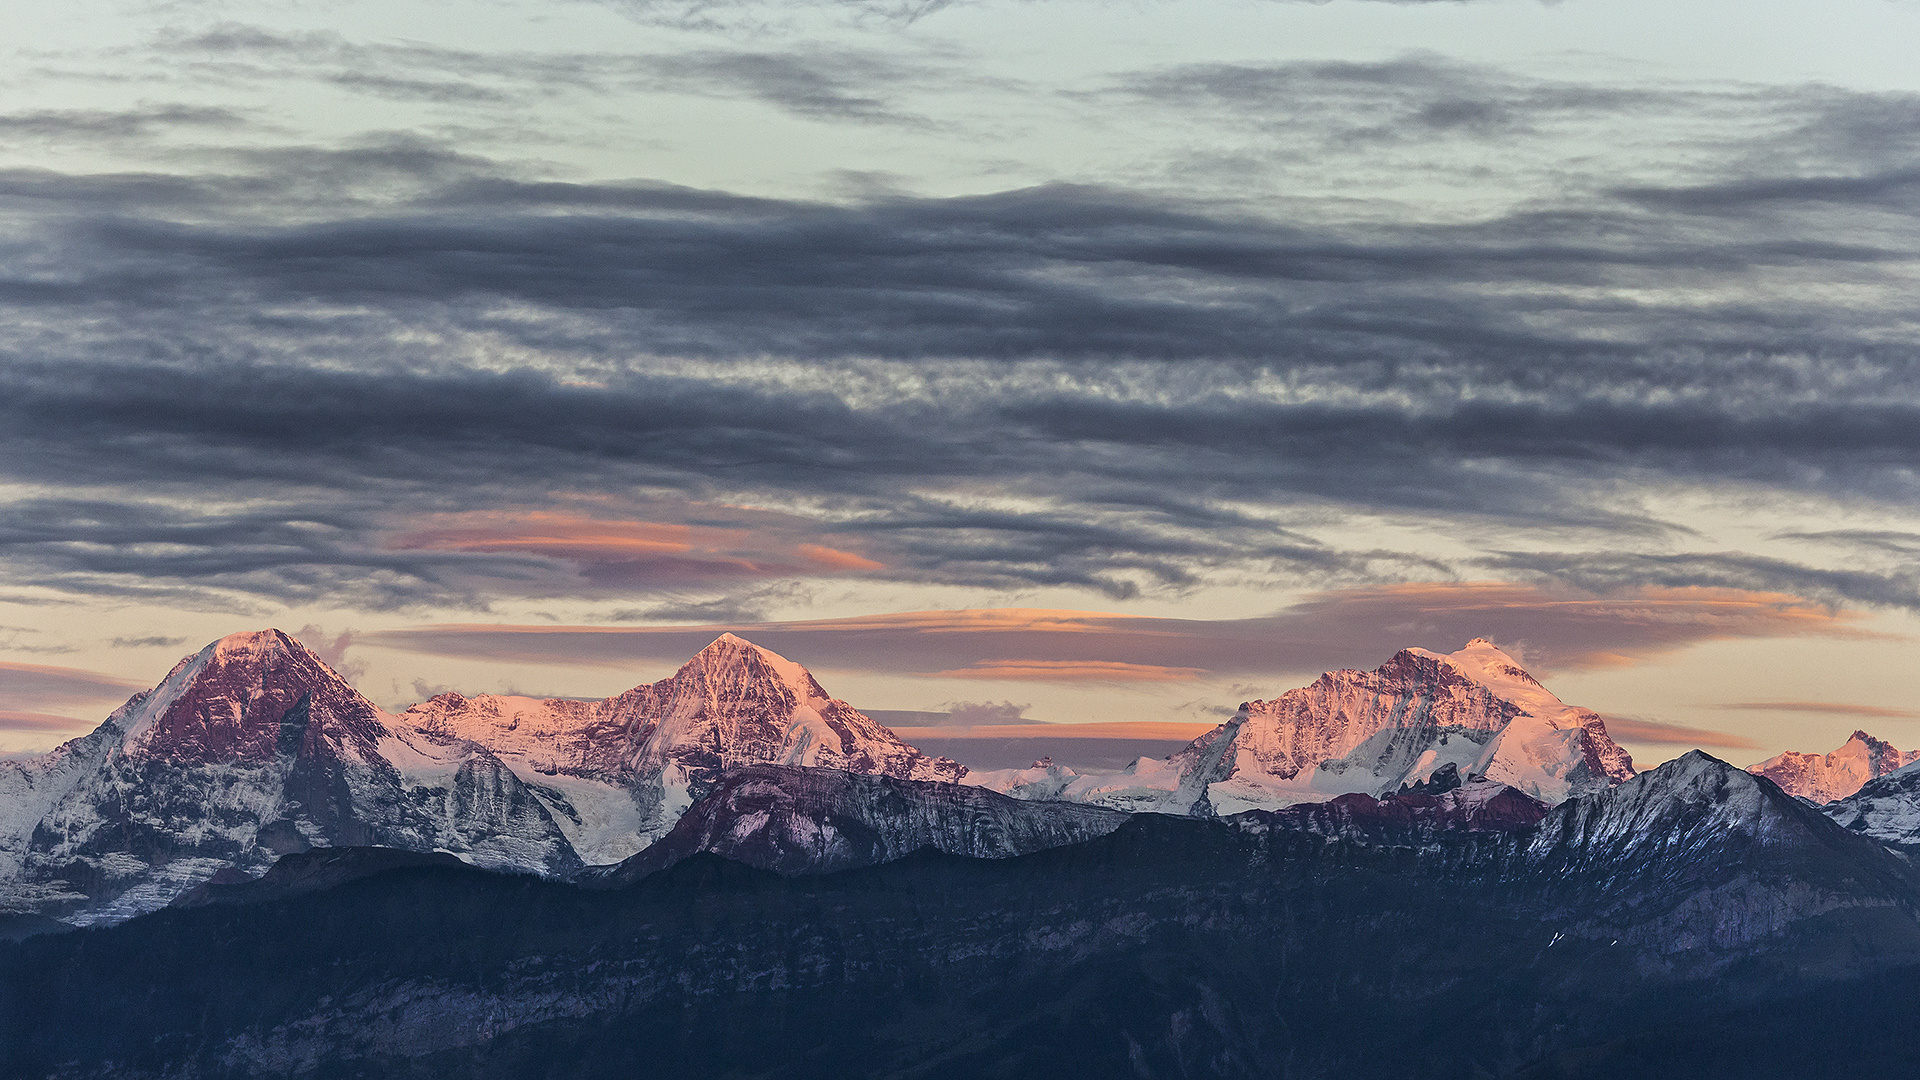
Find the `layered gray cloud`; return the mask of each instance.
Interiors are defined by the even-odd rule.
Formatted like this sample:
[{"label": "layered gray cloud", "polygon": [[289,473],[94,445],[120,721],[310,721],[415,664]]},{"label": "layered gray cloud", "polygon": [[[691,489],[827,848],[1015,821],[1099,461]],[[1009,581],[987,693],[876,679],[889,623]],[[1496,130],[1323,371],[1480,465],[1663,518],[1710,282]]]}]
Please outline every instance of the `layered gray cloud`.
[{"label": "layered gray cloud", "polygon": [[[397,514],[490,496],[523,505],[560,475],[582,491],[642,484],[695,499],[763,491],[832,503],[825,528],[879,544],[899,577],[992,585],[1075,584],[1125,597],[1148,581],[1179,588],[1207,565],[1269,565],[1296,579],[1503,572],[1605,587],[1648,581],[1795,590],[1853,601],[1914,605],[1906,571],[1822,571],[1760,556],[1502,552],[1445,564],[1411,552],[1330,547],[1254,508],[1311,505],[1444,515],[1655,541],[1685,527],[1644,514],[1618,487],[1647,479],[1734,481],[1883,500],[1909,499],[1920,424],[1911,351],[1891,343],[1872,306],[1756,312],[1730,296],[1777,273],[1868,274],[1872,303],[1892,306],[1904,256],[1886,248],[1793,237],[1790,226],[1707,235],[1624,203],[1604,211],[1626,236],[1534,213],[1469,227],[1286,225],[1110,189],[1053,187],[966,199],[883,198],[854,205],[785,201],[656,185],[571,185],[522,181],[467,156],[400,145],[338,154],[258,156],[252,177],[0,177],[0,196],[38,221],[38,259],[0,282],[12,319],[0,376],[10,472],[19,479],[275,492],[279,505],[225,515],[51,498],[16,504],[0,543],[37,580],[195,582],[311,600],[366,581],[391,604],[456,600],[475,557],[378,549],[371,537]],[[416,188],[403,207],[278,227],[203,217],[238,191],[295,189],[319,167],[364,180],[403,174]],[[1708,302],[1640,292],[1652,276],[1686,270]],[[955,493],[983,482],[1029,505],[996,508]],[[502,563],[494,575],[542,577]]]},{"label": "layered gray cloud", "polygon": [[[1759,503],[1813,498],[1896,511],[1920,495],[1920,355],[1912,347],[1917,133],[1910,97],[1809,87],[1610,85],[1538,79],[1417,54],[1373,62],[1199,63],[1112,73],[1096,84],[1006,94],[1033,108],[1130,109],[1144,123],[1241,131],[1239,153],[1324,185],[1426,161],[1428,179],[1491,168],[1434,146],[1520,147],[1493,178],[1527,190],[1491,210],[1410,212],[1360,194],[1269,200],[1179,194],[1151,167],[1101,185],[1058,182],[951,198],[887,192],[829,201],[641,181],[582,181],[515,155],[424,132],[278,142],[258,109],[173,102],[119,110],[23,109],[0,116],[0,137],[132,143],[184,131],[249,136],[123,171],[16,167],[0,173],[0,477],[29,490],[0,512],[0,570],[13,585],[243,606],[250,601],[483,609],[493,596],[632,599],[617,617],[701,622],[750,619],[822,574],[1011,591],[1064,585],[1116,600],[1213,584],[1296,587],[1494,577],[1611,593],[1684,585],[1793,594],[1838,603],[1920,608],[1920,565],[1899,530],[1782,528],[1795,553],[1703,549],[1699,523],[1658,504],[1673,489],[1735,487]],[[640,92],[754,102],[812,125],[1006,135],[924,107],[931,89],[990,81],[937,50],[762,42],[650,53],[489,51],[232,24],[162,34],[137,55],[181,71],[176,90],[312,82],[490,125],[556,96]],[[445,514],[553,512],[563,498],[625,500],[627,523],[720,530],[684,543],[649,533],[590,541],[585,510],[540,537],[500,522],[445,526]],[[1615,169],[1566,164],[1621,124],[1655,131]],[[1424,522],[1430,538],[1357,539],[1343,521]],[[748,524],[739,506],[780,508]]]},{"label": "layered gray cloud", "polygon": [[167,130],[206,128],[220,129],[239,127],[246,123],[245,115],[232,108],[169,104],[144,106],[131,109],[39,109],[0,113],[0,141],[25,137],[59,139],[114,140],[145,138]]},{"label": "layered gray cloud", "polygon": [[489,51],[443,47],[424,42],[366,42],[326,30],[289,33],[232,22],[194,32],[166,34],[153,45],[154,58],[186,67],[188,76],[199,82],[279,84],[296,77],[373,97],[426,104],[469,107],[485,113],[565,94],[598,95],[639,91],[755,101],[803,118],[837,121],[924,124],[927,120],[896,107],[893,100],[916,85],[951,73],[876,50],[841,47],[711,48],[666,53]]}]

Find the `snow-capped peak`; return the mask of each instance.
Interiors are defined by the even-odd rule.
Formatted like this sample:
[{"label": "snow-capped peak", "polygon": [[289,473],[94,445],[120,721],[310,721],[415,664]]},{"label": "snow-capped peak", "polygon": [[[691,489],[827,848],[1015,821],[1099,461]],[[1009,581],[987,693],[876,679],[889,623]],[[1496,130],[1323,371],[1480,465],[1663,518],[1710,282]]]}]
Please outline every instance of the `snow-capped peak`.
[{"label": "snow-capped peak", "polygon": [[1486,688],[1498,697],[1518,705],[1529,714],[1546,718],[1557,716],[1569,708],[1519,665],[1513,657],[1487,638],[1475,638],[1459,651],[1449,654],[1441,654],[1418,648],[1406,650],[1417,655],[1445,662],[1463,675]]},{"label": "snow-capped peak", "polygon": [[700,671],[713,672],[741,668],[740,677],[749,680],[770,675],[774,681],[786,688],[798,702],[829,699],[825,691],[804,666],[772,651],[731,633],[723,633],[682,667],[682,671]]},{"label": "snow-capped peak", "polygon": [[285,655],[295,650],[311,655],[300,643],[274,628],[263,630],[242,630],[210,643],[192,656],[181,659],[127,719],[120,745],[130,749],[147,741],[155,723],[198,684],[204,673],[230,667],[255,667],[270,655]]},{"label": "snow-capped peak", "polygon": [[1519,712],[1495,737],[1472,767],[1474,773],[1495,777],[1536,797],[1555,804],[1580,790],[1633,776],[1630,758],[1606,733],[1603,719],[1591,710],[1564,703],[1488,638],[1475,638],[1458,652],[1443,655],[1412,648],[1409,652],[1440,661]]},{"label": "snow-capped peak", "polygon": [[[1162,762],[1143,760],[1119,775],[1075,777],[1056,797],[1094,801],[1131,810],[1229,815],[1247,809],[1268,809],[1358,792],[1379,796],[1424,779],[1445,766],[1512,786],[1531,798],[1552,804],[1574,795],[1602,789],[1634,774],[1629,756],[1607,734],[1599,714],[1561,702],[1492,641],[1478,637],[1451,655],[1412,647],[1395,654],[1374,671],[1340,670],[1271,700],[1246,702],[1233,718]],[[1008,773],[990,780],[1012,790],[1026,780]]]}]

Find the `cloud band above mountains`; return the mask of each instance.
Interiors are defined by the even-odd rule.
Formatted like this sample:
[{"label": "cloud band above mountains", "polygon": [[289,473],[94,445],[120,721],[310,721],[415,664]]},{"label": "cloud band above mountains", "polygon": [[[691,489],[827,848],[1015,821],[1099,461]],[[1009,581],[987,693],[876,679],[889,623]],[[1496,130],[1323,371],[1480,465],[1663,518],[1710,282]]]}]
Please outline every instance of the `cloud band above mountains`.
[{"label": "cloud band above mountains", "polygon": [[1631,663],[1703,641],[1750,637],[1858,634],[1856,620],[1793,597],[1719,590],[1647,590],[1609,597],[1573,596],[1523,586],[1488,584],[1364,588],[1324,593],[1277,614],[1258,618],[1207,620],[1023,609],[918,612],[823,620],[691,627],[604,627],[445,625],[359,635],[356,643],[433,655],[566,665],[678,664],[723,632],[734,632],[819,670],[994,678],[1013,682],[1162,679],[1214,676],[1295,676],[1377,662],[1413,643],[1450,653],[1475,636],[1493,637],[1542,673]]}]

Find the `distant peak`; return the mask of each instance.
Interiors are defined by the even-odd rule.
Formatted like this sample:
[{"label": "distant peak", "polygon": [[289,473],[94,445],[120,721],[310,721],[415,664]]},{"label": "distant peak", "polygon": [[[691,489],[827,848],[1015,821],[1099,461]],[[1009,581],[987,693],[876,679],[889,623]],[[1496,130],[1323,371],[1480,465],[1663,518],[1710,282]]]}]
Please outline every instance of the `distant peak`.
[{"label": "distant peak", "polygon": [[721,634],[695,656],[691,662],[736,662],[738,658],[745,656],[755,656],[767,661],[779,660],[778,655],[735,634],[729,632]]},{"label": "distant peak", "polygon": [[297,639],[279,629],[268,628],[263,630],[243,631],[227,635],[205,646],[196,657],[190,657],[188,661],[199,660],[194,670],[216,670],[229,669],[248,670],[278,666],[290,666],[294,668],[319,668],[341,683],[346,681],[329,662]]}]

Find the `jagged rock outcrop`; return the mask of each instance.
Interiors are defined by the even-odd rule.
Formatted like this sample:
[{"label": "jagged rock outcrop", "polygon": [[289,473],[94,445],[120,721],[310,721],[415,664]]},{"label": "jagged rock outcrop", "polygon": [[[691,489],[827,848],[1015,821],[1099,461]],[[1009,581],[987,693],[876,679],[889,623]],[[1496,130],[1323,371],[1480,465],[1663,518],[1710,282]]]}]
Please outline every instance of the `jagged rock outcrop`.
[{"label": "jagged rock outcrop", "polygon": [[925,848],[977,858],[1005,858],[1083,841],[1111,832],[1127,820],[1125,813],[1084,804],[1027,801],[960,784],[908,780],[836,770],[761,765],[730,769],[707,795],[693,805],[663,839],[597,879],[608,884],[630,882],[701,851],[784,874],[820,873],[890,861]]},{"label": "jagged rock outcrop", "polygon": [[1822,812],[1847,830],[1872,839],[1916,858],[1920,858],[1920,762],[1916,762],[1865,784],[1851,795],[1821,807]]},{"label": "jagged rock outcrop", "polygon": [[1748,771],[1766,777],[1788,793],[1821,805],[1856,794],[1863,785],[1920,760],[1920,750],[1904,751],[1857,729],[1845,744],[1831,753],[1817,754],[1789,751],[1748,767]]}]

